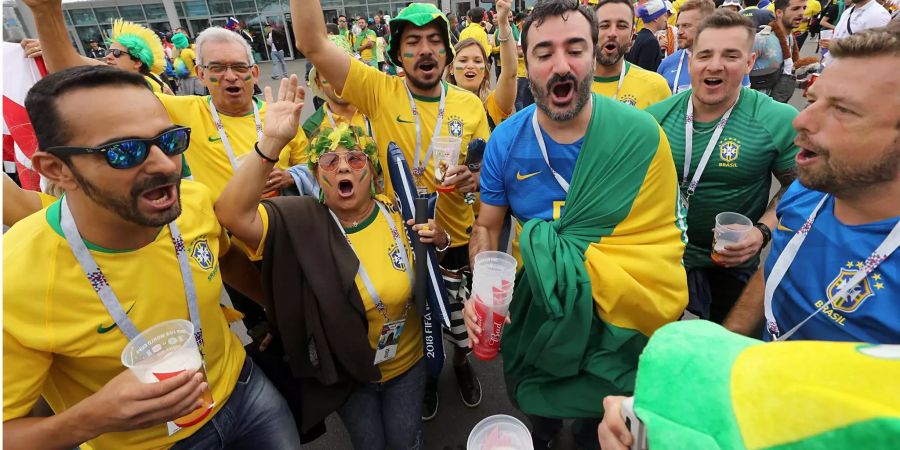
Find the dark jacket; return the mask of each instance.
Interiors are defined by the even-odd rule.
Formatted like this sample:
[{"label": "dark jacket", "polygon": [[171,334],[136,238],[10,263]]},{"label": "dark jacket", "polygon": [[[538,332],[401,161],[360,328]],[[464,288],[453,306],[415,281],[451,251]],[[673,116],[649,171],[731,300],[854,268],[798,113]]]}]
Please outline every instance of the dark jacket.
[{"label": "dark jacket", "polygon": [[279,197],[263,202],[269,217],[268,231],[265,243],[262,273],[270,324],[274,326],[283,345],[290,369],[301,385],[303,398],[301,423],[304,430],[320,422],[344,403],[354,388],[362,383],[378,381],[381,377],[380,371],[373,363],[375,355],[368,340],[368,324],[363,303],[355,282],[359,261],[325,207],[312,197]]},{"label": "dark jacket", "polygon": [[655,72],[663,58],[663,54],[657,38],[651,30],[645,28],[637,33],[633,46],[626,55],[626,60],[648,71]]}]

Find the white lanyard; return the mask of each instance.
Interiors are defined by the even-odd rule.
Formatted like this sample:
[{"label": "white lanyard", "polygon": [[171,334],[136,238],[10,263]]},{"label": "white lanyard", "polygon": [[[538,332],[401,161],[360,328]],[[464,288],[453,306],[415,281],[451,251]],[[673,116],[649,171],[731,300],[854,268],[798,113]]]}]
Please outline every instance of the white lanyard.
[{"label": "white lanyard", "polygon": [[[730,115],[738,102],[740,98],[740,93],[733,105],[729,108],[716,125],[715,130],[707,145],[692,179],[686,189],[683,200],[686,206],[697,187],[697,186],[714,148],[727,124]],[[693,94],[688,99],[687,111],[685,125],[685,153],[684,166],[682,180],[682,190],[687,182],[687,178],[690,171],[692,153],[693,137],[693,123],[694,119],[693,108]]]},{"label": "white lanyard", "polygon": [[[384,318],[386,323],[390,321],[387,314],[386,308],[365,269],[359,254],[355,249],[338,218],[330,208],[329,212],[350,246],[356,255],[359,261],[358,274],[366,288],[376,308]],[[392,218],[385,208],[376,200],[376,206],[387,222],[390,228],[401,259],[407,269],[407,273],[411,286],[413,283],[412,267],[407,254],[406,247],[396,226]],[[403,314],[405,320],[409,305],[407,301],[407,307]]]},{"label": "white lanyard", "polygon": [[537,142],[542,154],[543,158],[551,173],[555,178],[560,187],[568,194],[569,186],[569,182],[564,179],[550,164],[548,154],[546,147],[537,118],[537,110],[535,110],[532,120],[533,129]]},{"label": "white lanyard", "polygon": [[680,77],[685,56],[688,50],[684,49],[680,57],[674,80],[672,89],[673,95],[678,93]]},{"label": "white lanyard", "polygon": [[[324,105],[324,109],[330,122],[332,128],[335,129],[338,127],[327,103]],[[363,115],[363,118],[365,122],[367,130],[370,136],[374,138],[370,122],[367,116]]]},{"label": "white lanyard", "polygon": [[614,97],[614,100],[618,101],[618,96],[622,87],[624,79],[626,75],[628,62],[624,60],[623,56],[623,63],[621,72],[618,80],[617,87]]},{"label": "white lanyard", "polygon": [[888,235],[875,250],[865,261],[862,266],[847,282],[843,283],[835,294],[830,296],[829,300],[806,318],[781,336],[772,308],[772,302],[774,293],[794,259],[809,232],[818,213],[828,199],[828,195],[825,195],[807,219],[803,226],[798,230],[787,244],[775,263],[765,284],[764,305],[768,331],[774,340],[779,341],[787,340],[808,321],[824,309],[831,306],[835,300],[845,298],[850,291],[866,277],[896,250],[900,242],[900,221],[896,224]]},{"label": "white lanyard", "polygon": [[[129,341],[138,337],[140,333],[123,308],[104,275],[84,243],[67,203],[67,198],[63,196],[60,213],[60,223],[64,237],[91,285],[110,315]],[[196,291],[184,241],[174,220],[168,224],[180,270],[185,294],[187,300],[190,319],[194,327],[196,340],[202,354],[203,343],[202,332]]]},{"label": "white lanyard", "polygon": [[[237,171],[235,156],[224,126],[210,97],[209,104],[214,123],[220,135],[221,140],[225,149],[233,170]],[[253,111],[257,136],[257,140],[261,140],[263,130],[258,108],[255,100],[251,100]]]},{"label": "white lanyard", "polygon": [[[425,171],[425,165],[432,155],[433,147],[430,143],[423,160],[421,157],[422,137],[421,123],[415,101],[407,83],[404,84],[406,88],[410,105],[415,123],[416,139],[416,146],[414,156],[414,165],[413,170],[415,177],[421,177]],[[445,106],[446,91],[442,82],[441,84],[441,93],[439,106],[436,123],[433,134],[432,142],[440,136]]]}]

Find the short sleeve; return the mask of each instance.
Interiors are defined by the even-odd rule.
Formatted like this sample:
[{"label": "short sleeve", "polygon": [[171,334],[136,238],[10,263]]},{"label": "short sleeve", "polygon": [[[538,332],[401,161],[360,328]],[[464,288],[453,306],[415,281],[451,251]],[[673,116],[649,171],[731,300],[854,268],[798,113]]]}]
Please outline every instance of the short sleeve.
[{"label": "short sleeve", "polygon": [[293,166],[307,163],[308,159],[307,152],[308,141],[304,130],[298,128],[298,132],[294,139],[288,144],[289,156],[289,165]]},{"label": "short sleeve", "polygon": [[[41,390],[48,375],[52,361],[52,356],[50,352],[29,348],[22,344],[14,334],[4,326],[3,339],[3,421],[24,417],[31,411],[41,394]],[[34,331],[33,327],[26,329]]]},{"label": "short sleeve", "polygon": [[353,104],[364,114],[374,119],[378,116],[378,104],[379,94],[386,91],[390,77],[376,69],[353,58],[350,58],[350,68],[342,90],[338,95]]},{"label": "short sleeve", "polygon": [[777,154],[774,160],[771,168],[772,172],[781,172],[789,169],[795,166],[795,158],[800,149],[793,143],[796,136],[796,131],[791,124],[798,113],[794,107],[789,105],[770,101],[770,103],[773,107],[769,113],[762,116],[766,118],[766,122],[770,127],[770,134],[772,138],[774,149]]},{"label": "short sleeve", "polygon": [[507,139],[495,132],[493,137],[488,142],[482,164],[480,175],[480,198],[483,203],[494,206],[508,206],[509,204],[504,182],[504,171],[509,150]]},{"label": "short sleeve", "polygon": [[249,248],[244,242],[236,238],[233,239],[235,246],[245,253],[251,261],[258,261],[262,260],[266,240],[269,226],[269,220],[266,208],[263,204],[259,204],[257,209],[262,225],[262,232],[258,246],[254,249]]},{"label": "short sleeve", "polygon": [[497,103],[495,95],[496,91],[495,90],[490,93],[488,97],[485,101],[485,108],[487,113],[494,122],[495,126],[500,123],[511,115],[513,111],[503,111],[501,107]]}]

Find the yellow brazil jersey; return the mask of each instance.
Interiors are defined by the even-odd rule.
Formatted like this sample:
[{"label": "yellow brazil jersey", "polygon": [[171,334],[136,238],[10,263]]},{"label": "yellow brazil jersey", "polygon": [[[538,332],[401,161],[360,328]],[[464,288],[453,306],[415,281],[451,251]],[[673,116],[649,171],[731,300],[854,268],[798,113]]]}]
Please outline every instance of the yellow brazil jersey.
[{"label": "yellow brazil jersey", "polygon": [[[354,48],[359,48],[367,42],[371,42],[373,45],[376,44],[376,35],[374,31],[370,29],[367,29],[355,37],[354,42]],[[359,51],[361,60],[369,64],[375,61],[374,54],[375,47],[373,47]]]},{"label": "yellow brazil jersey", "polygon": [[48,207],[59,199],[51,195],[38,191],[36,193],[40,200],[42,209]]},{"label": "yellow brazil jersey", "polygon": [[[383,214],[376,208],[370,216],[356,227],[345,228],[348,239],[371,280],[387,311],[389,321],[401,320],[407,304],[409,305],[396,356],[379,364],[382,383],[406,372],[423,357],[423,338],[420,317],[412,300],[412,287],[408,272],[411,268],[407,267],[402,261],[389,225]],[[368,321],[368,334],[370,345],[376,350],[381,331],[385,323],[384,318],[377,309],[362,280],[357,274],[355,283],[364,304]],[[388,209],[396,227],[400,233],[408,261],[412,261],[413,257],[405,227],[399,212],[395,211],[388,205]],[[263,205],[258,205],[258,211],[262,220],[263,230],[259,246],[251,257],[261,257],[265,246],[265,238],[268,232],[268,213]]]},{"label": "yellow brazil jersey", "polygon": [[[671,96],[671,92],[665,79],[660,75],[625,61],[626,73],[617,97],[618,101],[632,105],[640,109],[644,109],[649,106]],[[592,92],[611,98],[615,98],[619,80],[619,75],[612,77],[594,77]]]},{"label": "yellow brazil jersey", "polygon": [[[104,307],[61,234],[60,203],[60,201],[14,225],[4,236],[3,369],[3,421],[26,416],[41,395],[56,412],[64,411],[101,389],[107,382],[124,370],[120,357],[127,340]],[[226,403],[235,386],[246,355],[240,343],[231,331],[219,305],[222,288],[218,257],[229,249],[229,239],[215,217],[209,189],[197,183],[181,181],[182,212],[177,220],[188,254],[197,294],[203,332],[207,377],[216,406],[213,415]],[[190,319],[180,272],[168,227],[163,227],[153,243],[132,251],[110,251],[88,243],[88,247],[129,317],[140,331],[170,319]],[[164,424],[125,433],[108,433],[88,442],[93,449],[150,449],[165,448],[189,436],[203,425],[207,420],[169,437]]]},{"label": "yellow brazil jersey", "polygon": [[472,38],[479,42],[487,55],[492,54],[492,47],[488,38],[488,36],[484,28],[478,23],[470,23],[467,27],[460,32],[459,39],[460,42],[468,38]]},{"label": "yellow brazil jersey", "polygon": [[191,77],[195,76],[195,68],[196,54],[192,48],[188,47],[189,48],[182,49],[179,56],[183,60],[185,67],[189,72]]},{"label": "yellow brazil jersey", "polygon": [[[393,196],[393,190],[389,179],[387,161],[387,147],[389,142],[395,142],[402,149],[411,169],[414,164],[414,155],[416,151],[416,127],[403,78],[390,76],[353,59],[343,91],[340,95],[358,107],[371,121],[379,153],[379,158],[385,173],[385,191],[389,198]],[[474,138],[489,139],[489,130],[485,109],[479,98],[470,92],[458,87],[444,83],[446,102],[440,135],[461,137],[462,142],[459,162],[463,163],[469,141]],[[463,193],[440,193],[437,209],[437,218],[450,234],[453,247],[466,245],[474,219],[472,207],[464,202]],[[438,113],[439,99],[415,96],[415,101],[421,125],[422,156],[423,160],[431,141]],[[429,190],[433,191],[435,186],[432,161],[427,161],[422,181]]]},{"label": "yellow brazil jersey", "polygon": [[152,77],[145,75],[145,81],[150,89],[155,93],[159,94],[163,94],[162,87],[159,80],[157,80]]},{"label": "yellow brazil jersey", "polygon": [[[208,96],[180,96],[158,95],[174,124],[191,127],[191,142],[185,157],[194,180],[209,187],[216,200],[234,173],[220,135],[213,121]],[[254,156],[254,144],[258,141],[253,113],[240,117],[230,117],[218,111],[236,159],[245,155]],[[302,131],[298,130],[296,137],[284,148],[275,167],[285,170],[294,165],[306,162],[306,153],[307,139]],[[260,120],[264,123],[267,103],[254,99],[259,109]]]},{"label": "yellow brazil jersey", "polygon": [[802,33],[808,30],[809,23],[810,19],[821,12],[821,3],[817,0],[808,0],[803,15],[803,19],[798,27],[793,30],[793,32],[798,33]]},{"label": "yellow brazil jersey", "polygon": [[497,103],[495,95],[497,90],[492,90],[485,101],[484,106],[487,114],[493,123],[495,127],[508,117],[511,116],[513,111],[503,111],[501,107]]}]

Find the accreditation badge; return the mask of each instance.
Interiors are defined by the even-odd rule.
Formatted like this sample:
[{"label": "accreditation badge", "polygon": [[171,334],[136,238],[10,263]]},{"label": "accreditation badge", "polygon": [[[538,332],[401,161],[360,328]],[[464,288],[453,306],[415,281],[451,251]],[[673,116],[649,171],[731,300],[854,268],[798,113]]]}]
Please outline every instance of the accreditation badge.
[{"label": "accreditation badge", "polygon": [[379,338],[375,356],[374,364],[377,365],[383,362],[393,359],[397,354],[401,334],[405,324],[405,319],[385,323],[381,331]]}]

